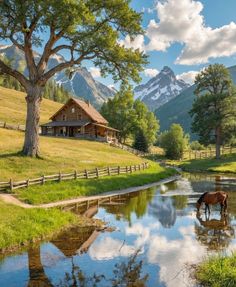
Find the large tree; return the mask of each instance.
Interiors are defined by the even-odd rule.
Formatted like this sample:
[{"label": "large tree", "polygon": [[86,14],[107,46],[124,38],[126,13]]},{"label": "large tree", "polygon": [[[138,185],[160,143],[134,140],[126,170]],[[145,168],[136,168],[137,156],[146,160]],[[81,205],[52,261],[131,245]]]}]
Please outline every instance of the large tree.
[{"label": "large tree", "polygon": [[[102,75],[111,74],[115,80],[123,80],[131,79],[135,81],[139,81],[139,73],[142,69],[142,65],[146,62],[145,56],[138,50],[128,49],[119,44],[119,39],[128,35],[132,37],[143,32],[141,26],[141,15],[131,9],[129,0],[24,0],[4,0],[0,2],[0,40],[11,42],[24,53],[26,62],[27,71],[27,75],[17,70],[13,67],[0,59],[0,72],[10,75],[19,81],[26,91],[27,95],[26,99],[27,105],[26,130],[23,151],[24,155],[35,156],[39,155],[39,136],[38,136],[40,113],[40,106],[43,90],[48,80],[62,70],[74,67],[79,67],[83,61],[92,60],[93,64],[101,69]],[[65,61],[50,69],[48,67],[49,58],[59,52],[64,53],[66,57]],[[33,49],[37,49],[41,51],[41,58],[37,59]]]},{"label": "large tree", "polygon": [[200,143],[207,145],[215,143],[216,149],[216,159],[220,158],[220,146],[230,139],[231,132],[229,131],[235,126],[236,114],[236,96],[235,89],[233,86],[232,80],[228,70],[222,65],[218,64],[214,64],[205,69],[197,75],[195,82],[196,86],[195,93],[197,97],[194,102],[190,113],[193,118],[192,131],[198,134]]}]

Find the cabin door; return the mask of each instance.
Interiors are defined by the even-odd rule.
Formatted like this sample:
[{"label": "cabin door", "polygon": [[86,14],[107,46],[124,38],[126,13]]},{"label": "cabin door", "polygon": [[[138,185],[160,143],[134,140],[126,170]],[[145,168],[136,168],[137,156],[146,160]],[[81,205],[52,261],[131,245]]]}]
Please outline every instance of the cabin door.
[{"label": "cabin door", "polygon": [[74,137],[74,128],[73,127],[69,127],[69,137]]}]

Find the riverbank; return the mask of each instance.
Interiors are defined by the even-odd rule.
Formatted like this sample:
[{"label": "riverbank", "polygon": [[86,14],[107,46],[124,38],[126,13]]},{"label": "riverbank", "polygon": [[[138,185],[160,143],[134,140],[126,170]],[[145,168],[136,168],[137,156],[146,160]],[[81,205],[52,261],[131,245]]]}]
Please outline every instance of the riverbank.
[{"label": "riverbank", "polygon": [[44,185],[40,186],[32,186],[26,189],[19,189],[15,191],[18,199],[22,201],[27,203],[36,205],[49,203],[63,200],[72,199],[83,196],[87,196],[96,195],[116,190],[120,190],[132,187],[142,186],[146,184],[157,182],[161,180],[172,176],[177,173],[174,169],[166,168],[162,167],[155,163],[151,163],[149,168],[145,170],[138,171],[132,174],[124,174],[117,176],[111,176],[102,178],[94,179],[81,179],[58,183],[48,183]]},{"label": "riverbank", "polygon": [[231,287],[236,286],[236,253],[235,253],[230,256],[225,257],[219,256],[210,258],[202,263],[197,267],[196,274],[196,278],[201,285],[201,286],[224,287]]},{"label": "riverbank", "polygon": [[222,158],[218,160],[214,158],[200,159],[187,160],[179,161],[172,161],[168,160],[166,163],[169,165],[177,166],[183,170],[183,171],[190,172],[204,172],[225,173],[231,173],[236,174],[236,154],[232,154],[228,155],[225,155],[221,157]]}]

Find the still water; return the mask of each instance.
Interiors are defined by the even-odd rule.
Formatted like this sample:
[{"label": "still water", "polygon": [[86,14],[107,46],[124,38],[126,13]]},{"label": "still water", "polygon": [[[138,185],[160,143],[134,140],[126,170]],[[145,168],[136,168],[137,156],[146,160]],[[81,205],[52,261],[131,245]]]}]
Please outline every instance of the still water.
[{"label": "still water", "polygon": [[[59,234],[49,242],[44,242],[19,253],[0,259],[0,287],[25,286],[75,286],[88,287],[92,286],[105,287],[139,287],[144,286],[153,287],[166,286],[170,287],[197,286],[191,275],[192,267],[208,255],[221,253],[226,254],[236,249],[235,233],[236,229],[236,180],[226,179],[214,176],[190,175],[186,174],[180,179],[172,183],[113,199],[108,203],[98,206],[90,206],[86,213],[94,216],[105,221],[116,229],[98,230],[87,228],[82,229],[73,228]],[[210,218],[206,218],[204,212],[196,218],[195,203],[202,192],[220,190],[229,192],[228,217],[220,217],[219,207],[213,208]],[[86,211],[79,208],[78,213],[83,213]]]}]

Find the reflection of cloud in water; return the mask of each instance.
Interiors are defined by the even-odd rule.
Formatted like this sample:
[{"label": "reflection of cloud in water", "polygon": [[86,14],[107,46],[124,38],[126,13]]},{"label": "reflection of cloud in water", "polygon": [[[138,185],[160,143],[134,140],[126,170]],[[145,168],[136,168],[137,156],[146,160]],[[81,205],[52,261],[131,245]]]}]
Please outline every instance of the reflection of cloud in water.
[{"label": "reflection of cloud in water", "polygon": [[155,231],[159,229],[159,223],[154,223],[149,225],[145,227],[141,224],[140,223],[136,223],[131,227],[127,227],[125,231],[126,231],[126,235],[136,235],[137,237],[137,238],[134,243],[135,248],[138,249],[142,247],[147,243],[149,242],[152,230],[153,231]]},{"label": "reflection of cloud in water", "polygon": [[160,279],[165,282],[166,286],[173,287],[192,286],[187,284],[189,278],[183,277],[184,273],[180,271],[186,263],[195,263],[201,260],[205,249],[199,244],[189,235],[193,232],[194,226],[190,226],[186,228],[184,226],[178,230],[185,237],[180,240],[168,240],[166,237],[162,236],[155,235],[150,238],[150,242],[149,247],[147,254],[148,262],[152,264],[158,264],[160,268]]},{"label": "reflection of cloud in water", "polygon": [[89,250],[89,253],[90,257],[94,260],[109,260],[119,256],[126,257],[133,255],[136,251],[134,247],[126,244],[120,240],[111,238],[112,237],[105,237],[100,240],[95,242],[91,247]]},{"label": "reflection of cloud in water", "polygon": [[156,198],[156,200],[150,204],[149,209],[149,214],[158,219],[160,223],[161,223],[163,227],[169,228],[175,224],[176,218],[176,210],[173,205],[172,200],[169,198],[162,201],[161,200],[163,199],[159,198]]}]

